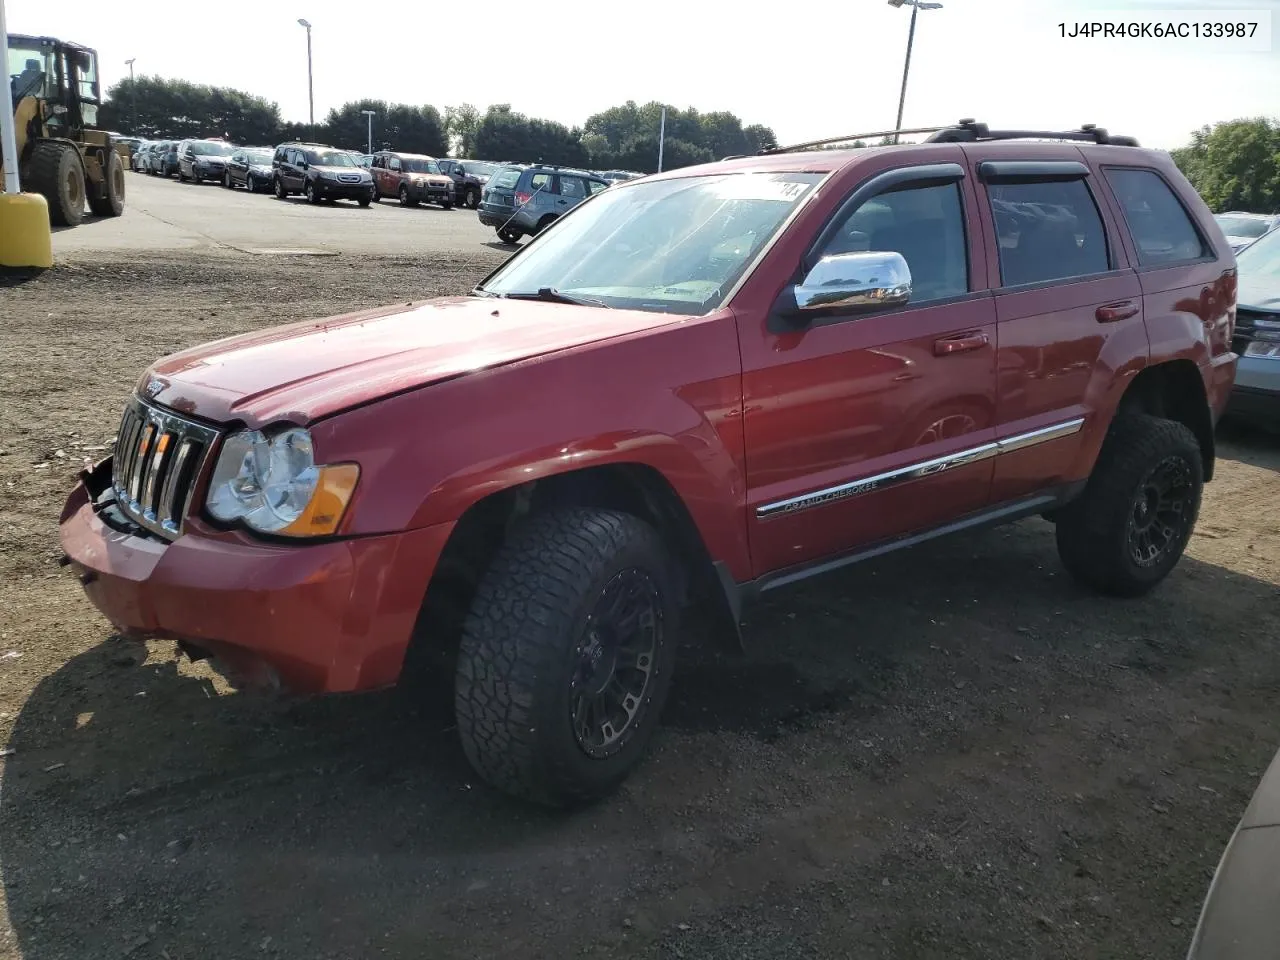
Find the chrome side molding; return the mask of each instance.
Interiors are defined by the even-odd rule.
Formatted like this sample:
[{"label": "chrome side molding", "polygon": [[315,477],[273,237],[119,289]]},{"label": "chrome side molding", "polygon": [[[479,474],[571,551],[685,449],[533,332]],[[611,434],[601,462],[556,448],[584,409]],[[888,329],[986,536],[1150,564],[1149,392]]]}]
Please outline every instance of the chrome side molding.
[{"label": "chrome side molding", "polygon": [[759,506],[755,510],[757,519],[766,519],[863,495],[895,485],[935,474],[1072,435],[1080,431],[1084,423],[1083,416],[1056,424],[1003,438],[961,451],[864,478]]}]

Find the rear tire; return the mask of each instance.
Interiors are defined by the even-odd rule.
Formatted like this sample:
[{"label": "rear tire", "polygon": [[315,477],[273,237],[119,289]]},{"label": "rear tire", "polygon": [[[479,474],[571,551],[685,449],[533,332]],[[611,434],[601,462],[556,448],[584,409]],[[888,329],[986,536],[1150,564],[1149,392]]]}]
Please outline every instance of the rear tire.
[{"label": "rear tire", "polygon": [[518,231],[507,228],[502,228],[497,231],[498,238],[504,243],[512,245],[518,244],[522,234]]},{"label": "rear tire", "polygon": [[94,215],[102,217],[119,217],[124,211],[126,186],[123,164],[117,151],[113,148],[109,152],[100,196],[89,198],[89,208]]},{"label": "rear tire", "polygon": [[535,230],[535,235],[539,234],[549,227],[558,218],[554,215],[547,215],[538,221]]},{"label": "rear tire", "polygon": [[447,211],[452,209],[454,205],[451,201],[442,201],[441,204],[442,209]]},{"label": "rear tire", "polygon": [[53,226],[77,226],[84,219],[85,196],[85,180],[83,164],[78,149],[68,144],[50,141],[36,143],[32,151],[27,174],[29,189],[44,196],[48,204],[50,221]]},{"label": "rear tire", "polygon": [[1143,414],[1124,415],[1113,423],[1082,496],[1057,512],[1055,534],[1061,560],[1074,578],[1090,588],[1112,596],[1135,597],[1150,591],[1172,571],[1186,548],[1198,514],[1203,484],[1203,458],[1196,436],[1182,423]]},{"label": "rear tire", "polygon": [[479,191],[473,188],[467,190],[465,197],[465,206],[470,209],[476,209],[479,204]]},{"label": "rear tire", "polygon": [[555,807],[598,799],[614,790],[641,760],[658,721],[670,684],[677,642],[678,614],[669,554],[658,532],[639,518],[619,511],[575,507],[537,515],[525,522],[500,549],[481,580],[463,630],[455,683],[455,709],[463,748],[473,767],[489,784],[511,794]]}]

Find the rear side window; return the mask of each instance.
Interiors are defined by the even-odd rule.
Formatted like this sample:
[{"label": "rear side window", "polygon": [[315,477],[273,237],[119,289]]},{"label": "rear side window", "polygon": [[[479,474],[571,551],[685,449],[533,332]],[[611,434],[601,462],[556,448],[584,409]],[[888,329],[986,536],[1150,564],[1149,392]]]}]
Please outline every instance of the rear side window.
[{"label": "rear side window", "polygon": [[607,182],[595,180],[589,180],[588,185],[590,193],[593,195],[609,187]]},{"label": "rear side window", "polygon": [[1095,202],[1083,179],[1063,182],[1041,182],[990,184],[988,189],[998,241],[1002,286],[1013,286],[1082,277],[1105,272],[1110,269],[1105,230]]},{"label": "rear side window", "polygon": [[1154,171],[1142,169],[1107,167],[1104,173],[1122,208],[1141,266],[1155,266],[1200,259],[1208,254],[1205,243],[1186,210],[1166,182]]},{"label": "rear side window", "polygon": [[508,168],[500,171],[494,176],[490,183],[490,187],[503,188],[514,188],[517,184],[519,180],[521,172],[518,168]]},{"label": "rear side window", "polygon": [[530,189],[536,193],[553,193],[553,175],[544,173],[536,173],[531,176],[530,181]]},{"label": "rear side window", "polygon": [[584,198],[586,195],[584,181],[576,177],[564,176],[559,177],[560,185],[560,195],[572,198]]}]

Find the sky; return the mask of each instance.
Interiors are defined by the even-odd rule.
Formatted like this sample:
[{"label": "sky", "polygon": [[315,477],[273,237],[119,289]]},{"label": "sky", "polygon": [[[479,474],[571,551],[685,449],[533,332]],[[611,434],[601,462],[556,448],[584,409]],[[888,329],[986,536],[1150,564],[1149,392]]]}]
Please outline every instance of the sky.
[{"label": "sky", "polygon": [[[220,4],[125,4],[86,0],[4,0],[10,32],[59,36],[98,49],[104,86],[129,75],[124,60],[135,57],[137,73],[239,88],[278,103],[286,121],[308,119],[306,32],[296,18],[312,22],[316,120],[343,102],[364,98],[432,105],[510,103],[516,111],[573,125],[628,99],[734,112],[744,122],[770,125],[783,143],[890,128],[895,122],[911,8],[894,8],[883,0],[808,0],[793,7],[756,0],[645,0],[644,4],[542,5],[520,0],[409,3],[370,8],[344,0],[299,0],[287,7],[277,3]],[[1222,120],[1256,116],[1280,117],[1280,0],[941,0],[943,7],[919,13],[906,96],[904,127],[943,125],[967,116],[1001,127],[1064,129],[1090,122],[1164,150],[1183,145],[1193,129]],[[1063,38],[1058,24],[1112,19],[1121,14],[1195,20],[1197,10],[1265,11],[1270,20],[1269,52],[1246,52],[1221,41]]]}]

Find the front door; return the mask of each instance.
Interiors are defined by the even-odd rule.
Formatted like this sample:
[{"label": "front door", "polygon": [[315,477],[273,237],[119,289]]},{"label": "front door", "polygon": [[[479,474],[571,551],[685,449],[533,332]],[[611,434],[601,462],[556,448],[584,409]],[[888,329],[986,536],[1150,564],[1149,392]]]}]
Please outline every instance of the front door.
[{"label": "front door", "polygon": [[1063,160],[1061,148],[1029,146],[1025,160],[977,144],[967,148],[983,195],[984,232],[988,237],[990,281],[995,290],[998,321],[998,426],[1004,448],[996,464],[992,493],[995,501],[1008,501],[1053,488],[1072,479],[1098,410],[1111,410],[1119,397],[1114,395],[1143,364],[1148,353],[1140,285],[1125,256],[1097,183],[1084,161]]},{"label": "front door", "polygon": [[861,251],[901,252],[912,272],[909,304],[867,312],[828,315],[791,331],[768,322],[760,327],[744,316],[739,328],[743,364],[748,526],[756,576],[831,557],[906,533],[929,528],[982,508],[988,499],[994,452],[996,327],[994,301],[986,288],[984,251],[975,230],[965,230],[977,200],[958,163],[890,171],[857,188],[850,209],[815,256]]}]

